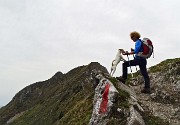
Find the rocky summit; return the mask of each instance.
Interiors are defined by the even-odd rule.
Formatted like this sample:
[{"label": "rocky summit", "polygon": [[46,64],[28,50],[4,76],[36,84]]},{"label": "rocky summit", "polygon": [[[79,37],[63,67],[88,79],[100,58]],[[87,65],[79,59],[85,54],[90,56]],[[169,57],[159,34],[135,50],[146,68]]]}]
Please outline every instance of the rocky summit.
[{"label": "rocky summit", "polygon": [[168,59],[156,65],[149,68],[148,70],[151,82],[151,94],[145,94],[141,93],[144,83],[143,79],[139,71],[128,76],[128,80],[125,85],[116,79],[110,76],[106,68],[97,62],[93,62],[87,65],[77,67],[65,74],[58,72],[48,80],[38,82],[30,85],[19,91],[7,105],[0,108],[0,125],[180,125],[180,100],[179,96],[180,92],[180,58],[173,59]]}]

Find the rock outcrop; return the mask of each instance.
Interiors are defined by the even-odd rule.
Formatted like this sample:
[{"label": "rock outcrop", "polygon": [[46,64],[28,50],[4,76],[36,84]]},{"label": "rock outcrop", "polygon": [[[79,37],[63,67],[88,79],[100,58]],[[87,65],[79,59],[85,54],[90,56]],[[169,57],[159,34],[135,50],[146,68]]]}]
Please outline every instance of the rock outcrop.
[{"label": "rock outcrop", "polygon": [[117,96],[118,92],[112,83],[101,74],[99,73],[100,74],[96,74],[94,79],[96,79],[98,81],[95,89],[95,93],[94,97],[93,106],[94,107],[93,109],[92,116],[90,120],[89,125],[103,125],[107,124],[107,123],[109,119],[109,114],[113,113],[112,112],[113,105],[116,100],[115,100]]},{"label": "rock outcrop", "polygon": [[151,81],[152,94],[148,95],[140,93],[141,88],[144,86],[143,83],[143,79],[141,75],[140,74],[130,80],[130,84],[136,86],[133,86],[134,91],[136,92],[137,98],[141,104],[144,109],[149,112],[154,116],[156,116],[162,119],[167,121],[171,125],[179,125],[180,123],[180,97],[179,99],[180,91],[180,58],[176,58],[178,59],[170,59],[162,62],[155,66],[149,68],[149,74]]},{"label": "rock outcrop", "polygon": [[[107,124],[112,123],[112,119],[115,119],[114,122],[115,124],[130,125],[180,125],[180,100],[179,96],[180,92],[180,59],[178,58],[176,59],[171,59],[164,61],[157,65],[149,68],[149,74],[151,81],[151,86],[152,90],[151,94],[145,94],[141,93],[141,89],[144,87],[144,83],[142,75],[138,73],[140,72],[135,73],[133,78],[130,77],[126,85],[119,82],[112,83],[117,90],[122,90],[130,95],[125,99],[128,100],[128,110],[121,107],[116,103],[124,103],[121,101],[119,101],[117,97],[111,97],[115,99],[113,102],[109,101],[113,104],[109,107],[106,107],[114,111],[114,114],[118,114],[116,110],[119,112],[119,116],[125,116],[127,120],[122,122],[122,118],[117,117],[111,113],[107,111],[106,113],[108,114],[102,124]],[[102,81],[109,83],[113,79],[108,76],[102,77],[102,75],[99,75],[101,78],[97,87],[105,88],[102,86]],[[100,113],[99,115],[92,115],[90,122],[91,124],[93,119],[102,119],[100,116],[103,114]],[[96,102],[94,105],[95,110],[100,112],[101,108],[97,109]],[[94,125],[101,125],[103,122],[94,122]],[[103,96],[103,92],[99,93],[101,99]],[[96,95],[94,98],[97,101]],[[95,91],[100,90],[96,88]],[[118,97],[120,94],[118,91]],[[100,99],[99,102],[103,102]],[[96,118],[93,118],[93,116],[96,116]],[[117,119],[121,119],[120,122]]]},{"label": "rock outcrop", "polygon": [[93,105],[94,108],[93,109],[92,115],[90,120],[89,125],[106,125],[112,123],[112,120],[113,119],[115,119],[113,122],[116,122],[116,124],[125,124],[121,121],[124,119],[120,118],[118,119],[120,120],[115,120],[119,117],[113,115],[115,114],[113,113],[117,112],[116,114],[120,116],[123,115],[127,115],[125,116],[127,119],[127,125],[145,125],[145,123],[142,117],[139,112],[139,111],[143,112],[144,111],[142,107],[139,104],[136,98],[136,96],[132,89],[126,85],[120,82],[116,82],[117,87],[121,93],[123,92],[127,94],[126,96],[126,100],[124,100],[127,104],[126,110],[121,106],[118,104],[123,103],[123,102],[119,100],[118,96],[121,96],[117,89],[115,87],[113,83],[107,78],[105,77],[109,77],[111,79],[109,76],[103,76],[103,74],[95,72],[94,79],[97,79],[97,86],[95,89],[95,93]]}]

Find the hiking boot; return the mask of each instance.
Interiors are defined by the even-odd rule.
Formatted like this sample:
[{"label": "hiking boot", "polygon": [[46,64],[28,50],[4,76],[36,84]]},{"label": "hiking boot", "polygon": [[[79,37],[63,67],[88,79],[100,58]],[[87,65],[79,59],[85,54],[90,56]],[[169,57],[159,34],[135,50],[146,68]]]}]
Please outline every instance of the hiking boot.
[{"label": "hiking boot", "polygon": [[123,83],[124,85],[126,81],[121,75],[120,77],[116,77],[116,79]]},{"label": "hiking boot", "polygon": [[149,88],[143,88],[145,89],[141,90],[141,93],[150,94],[151,94],[151,89]]}]

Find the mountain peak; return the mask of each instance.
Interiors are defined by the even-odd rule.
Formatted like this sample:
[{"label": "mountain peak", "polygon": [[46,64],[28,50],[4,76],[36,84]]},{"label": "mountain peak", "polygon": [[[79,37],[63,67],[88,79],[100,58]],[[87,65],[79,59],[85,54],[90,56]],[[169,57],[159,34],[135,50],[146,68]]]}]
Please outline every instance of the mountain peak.
[{"label": "mountain peak", "polygon": [[56,73],[55,74],[52,78],[58,79],[56,78],[61,78],[65,75],[61,72],[59,71]]}]

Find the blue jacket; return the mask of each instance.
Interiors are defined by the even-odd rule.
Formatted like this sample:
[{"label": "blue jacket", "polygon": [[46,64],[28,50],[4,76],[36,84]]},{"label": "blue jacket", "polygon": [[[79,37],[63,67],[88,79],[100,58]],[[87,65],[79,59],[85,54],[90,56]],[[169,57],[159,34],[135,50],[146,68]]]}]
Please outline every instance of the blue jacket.
[{"label": "blue jacket", "polygon": [[138,53],[143,51],[142,44],[142,43],[141,39],[137,39],[139,40],[135,41],[135,49],[134,50],[135,54],[135,58],[139,58],[141,57],[137,56]]}]

